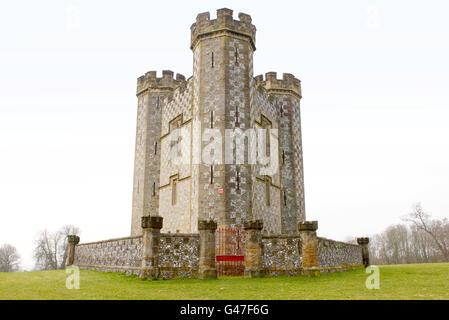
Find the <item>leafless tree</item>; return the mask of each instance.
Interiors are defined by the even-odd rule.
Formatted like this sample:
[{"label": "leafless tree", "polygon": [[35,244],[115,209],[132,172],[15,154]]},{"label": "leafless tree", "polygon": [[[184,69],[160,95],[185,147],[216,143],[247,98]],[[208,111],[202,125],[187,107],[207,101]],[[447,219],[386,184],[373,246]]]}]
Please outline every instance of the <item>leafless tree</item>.
[{"label": "leafless tree", "polygon": [[0,272],[14,272],[19,270],[20,258],[17,249],[13,246],[9,244],[5,244],[0,247]]},{"label": "leafless tree", "polygon": [[425,212],[421,206],[422,205],[418,203],[413,206],[412,211],[405,220],[413,224],[417,230],[420,230],[424,232],[429,235],[440,252],[445,261],[449,261],[449,251],[448,226],[448,219],[438,220],[431,219],[431,216]]},{"label": "leafless tree", "polygon": [[425,213],[420,204],[415,204],[411,213],[402,219],[408,224],[399,224],[390,226],[381,233],[371,236],[369,247],[371,264],[391,264],[414,263],[445,262],[449,261],[448,255],[449,245],[449,221],[447,218],[441,219],[434,219],[429,214]]},{"label": "leafless tree", "polygon": [[34,257],[36,265],[36,269],[43,270],[52,270],[64,267],[67,256],[67,235],[74,234],[79,234],[80,230],[76,227],[71,225],[66,225],[56,232],[49,232],[48,230],[44,230],[39,233],[35,241]]}]

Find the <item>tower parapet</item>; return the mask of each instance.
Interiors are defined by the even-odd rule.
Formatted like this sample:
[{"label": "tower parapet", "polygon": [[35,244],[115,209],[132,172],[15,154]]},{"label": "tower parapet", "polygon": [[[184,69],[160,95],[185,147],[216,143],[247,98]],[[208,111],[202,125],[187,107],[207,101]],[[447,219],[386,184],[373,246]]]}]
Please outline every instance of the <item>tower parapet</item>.
[{"label": "tower parapet", "polygon": [[146,73],[142,76],[137,79],[137,96],[149,89],[166,89],[173,90],[179,87],[186,87],[186,80],[184,75],[177,73],[175,79],[174,72],[169,70],[162,70],[162,77],[157,77],[157,71],[150,71]]},{"label": "tower parapet", "polygon": [[255,77],[256,84],[259,86],[263,86],[268,92],[268,93],[272,92],[283,93],[290,93],[295,95],[300,98],[302,97],[301,88],[301,81],[291,74],[287,73],[283,73],[282,79],[277,79],[277,72],[269,72],[265,74],[265,78],[262,74]]},{"label": "tower parapet", "polygon": [[251,16],[240,12],[238,15],[239,20],[233,20],[233,11],[225,8],[217,10],[217,19],[210,20],[210,13],[206,12],[198,14],[196,21],[191,27],[191,50],[195,47],[197,43],[200,39],[204,38],[216,33],[231,33],[245,37],[250,40],[254,52],[255,50],[255,40],[256,28],[252,23]]}]

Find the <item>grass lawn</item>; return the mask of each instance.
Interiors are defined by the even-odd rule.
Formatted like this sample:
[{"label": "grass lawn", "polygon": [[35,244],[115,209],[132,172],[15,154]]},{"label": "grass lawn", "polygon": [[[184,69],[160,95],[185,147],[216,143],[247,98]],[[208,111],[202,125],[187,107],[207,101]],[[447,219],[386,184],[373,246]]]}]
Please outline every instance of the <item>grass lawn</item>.
[{"label": "grass lawn", "polygon": [[135,276],[128,276],[120,274],[81,270],[80,275],[80,290],[68,290],[65,286],[67,275],[64,270],[17,273],[0,273],[0,299],[442,299],[449,300],[449,263],[380,266],[380,289],[374,289],[370,290],[365,287],[365,281],[369,275],[365,273],[365,269],[358,269],[342,273],[325,274],[314,278],[303,277],[289,278],[285,277],[260,279],[228,278],[221,278],[217,280],[198,280],[194,279],[172,280],[142,280]]}]

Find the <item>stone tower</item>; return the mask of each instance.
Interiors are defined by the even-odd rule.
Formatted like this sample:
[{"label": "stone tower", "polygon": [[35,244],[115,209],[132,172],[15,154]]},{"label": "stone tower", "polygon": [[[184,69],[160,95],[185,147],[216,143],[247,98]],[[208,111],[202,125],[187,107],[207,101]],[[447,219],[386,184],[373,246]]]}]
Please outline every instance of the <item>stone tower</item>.
[{"label": "stone tower", "polygon": [[[138,79],[138,110],[133,203],[132,236],[140,233],[140,220],[143,215],[159,215],[164,217],[164,232],[196,233],[198,220],[214,219],[219,225],[241,227],[245,221],[258,219],[263,221],[264,234],[295,234],[297,223],[305,220],[300,110],[301,89],[299,80],[289,74],[284,74],[282,79],[277,79],[276,73],[270,72],[263,76],[253,77],[253,59],[256,29],[249,15],[240,13],[235,20],[231,9],[218,9],[216,19],[211,19],[208,12],[199,14],[191,29],[191,48],[193,52],[193,76],[186,81],[183,76],[177,75],[175,80],[171,71],[164,71],[162,78],[156,78],[156,72],[149,72]],[[254,155],[269,160],[265,163],[250,161]],[[245,140],[242,150],[237,144]]]},{"label": "stone tower", "polygon": [[160,147],[162,104],[164,99],[172,97],[174,89],[181,86],[185,86],[185,80],[184,76],[177,74],[174,80],[172,71],[163,71],[163,75],[160,79],[156,77],[156,71],[151,71],[137,79],[137,97],[138,101],[136,139],[134,170],[133,196],[132,205],[132,220],[131,235],[137,235],[141,233],[141,228],[140,223],[142,215],[158,215],[159,203],[159,194],[158,190],[159,186],[160,164]]},{"label": "stone tower", "polygon": [[[201,219],[213,218],[217,219],[219,225],[241,225],[246,218],[251,204],[252,183],[251,178],[251,166],[247,164],[236,164],[235,155],[231,155],[231,161],[225,161],[225,130],[238,128],[245,130],[250,127],[250,86],[253,76],[252,61],[255,48],[255,28],[251,23],[251,17],[245,14],[239,14],[239,20],[233,20],[232,10],[220,8],[217,12],[217,19],[211,20],[208,12],[199,14],[196,21],[191,28],[191,46],[194,58],[194,116],[201,125],[202,130],[211,129],[218,129],[223,140],[221,155],[214,154],[213,160],[217,162],[207,165],[199,165],[199,215]],[[210,141],[202,139],[202,149],[206,148]],[[223,188],[223,196],[217,193],[218,188]]]}]

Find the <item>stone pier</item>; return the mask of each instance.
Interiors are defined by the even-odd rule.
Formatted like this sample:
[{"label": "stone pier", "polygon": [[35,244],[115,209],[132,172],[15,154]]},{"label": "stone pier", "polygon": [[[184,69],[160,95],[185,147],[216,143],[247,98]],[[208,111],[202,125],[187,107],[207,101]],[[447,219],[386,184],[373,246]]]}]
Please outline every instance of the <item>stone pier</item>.
[{"label": "stone pier", "polygon": [[160,231],[162,227],[163,223],[163,218],[160,216],[145,216],[141,218],[141,224],[143,237],[142,238],[142,256],[141,271],[140,278],[158,278],[160,273],[158,263],[159,253]]},{"label": "stone pier", "polygon": [[306,221],[298,223],[298,230],[300,234],[301,243],[302,249],[302,262],[304,274],[310,276],[316,276],[320,275],[320,272],[318,264],[318,240],[316,232],[318,228],[318,221]]},{"label": "stone pier", "polygon": [[263,253],[262,240],[262,236],[261,231],[263,228],[263,222],[260,220],[252,220],[244,223],[245,241],[245,269],[244,276],[247,278],[256,278],[263,277],[262,260]]},{"label": "stone pier", "polygon": [[216,264],[215,259],[215,232],[217,228],[216,222],[209,220],[198,220],[198,228],[200,236],[200,244],[199,267],[199,277],[202,279],[212,279],[217,278]]}]

